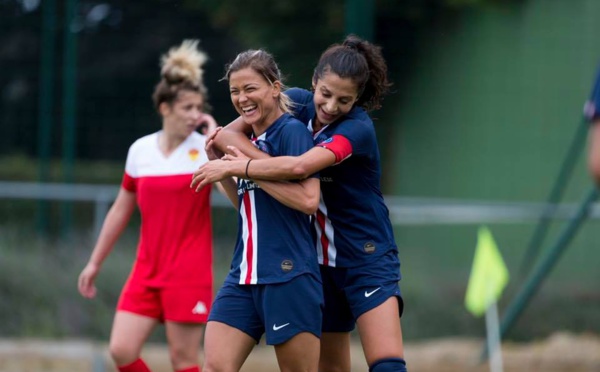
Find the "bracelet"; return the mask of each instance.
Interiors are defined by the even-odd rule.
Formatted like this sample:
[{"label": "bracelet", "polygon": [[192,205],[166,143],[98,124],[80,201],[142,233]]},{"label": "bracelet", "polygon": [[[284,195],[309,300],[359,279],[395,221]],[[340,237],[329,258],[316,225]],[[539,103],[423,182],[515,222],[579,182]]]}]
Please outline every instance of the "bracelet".
[{"label": "bracelet", "polygon": [[245,172],[245,178],[249,180],[250,178],[248,172],[250,162],[254,159],[249,159],[246,165]]}]

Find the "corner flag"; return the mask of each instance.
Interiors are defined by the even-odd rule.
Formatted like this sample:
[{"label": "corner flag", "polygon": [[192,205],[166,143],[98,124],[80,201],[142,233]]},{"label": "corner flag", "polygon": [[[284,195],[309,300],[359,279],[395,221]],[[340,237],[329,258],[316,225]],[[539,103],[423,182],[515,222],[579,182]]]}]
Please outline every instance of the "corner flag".
[{"label": "corner flag", "polygon": [[490,306],[498,300],[509,279],[509,274],[501,255],[497,248],[496,244],[490,231],[487,227],[481,226],[478,232],[478,240],[466,294],[465,301],[465,306],[474,316],[482,316]]}]

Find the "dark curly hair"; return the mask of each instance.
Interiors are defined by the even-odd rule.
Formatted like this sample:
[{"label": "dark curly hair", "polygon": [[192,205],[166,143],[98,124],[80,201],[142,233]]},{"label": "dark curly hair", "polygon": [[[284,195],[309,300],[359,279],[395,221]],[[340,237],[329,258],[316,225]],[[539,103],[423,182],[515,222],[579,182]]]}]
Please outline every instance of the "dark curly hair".
[{"label": "dark curly hair", "polygon": [[330,72],[337,74],[342,78],[350,78],[358,85],[358,98],[355,105],[362,107],[368,111],[379,109],[384,96],[388,93],[392,83],[387,80],[387,65],[379,47],[352,34],[347,36],[341,44],[334,44],[322,53],[313,75],[313,83],[317,81]]}]

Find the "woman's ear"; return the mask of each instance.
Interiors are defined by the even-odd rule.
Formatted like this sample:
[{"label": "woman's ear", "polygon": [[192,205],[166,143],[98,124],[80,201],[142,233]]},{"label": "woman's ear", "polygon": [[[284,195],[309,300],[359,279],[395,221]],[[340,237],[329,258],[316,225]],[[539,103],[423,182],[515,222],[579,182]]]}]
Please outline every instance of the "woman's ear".
[{"label": "woman's ear", "polygon": [[277,98],[281,92],[281,83],[280,81],[276,81],[272,84],[273,88],[273,98]]},{"label": "woman's ear", "polygon": [[169,104],[167,102],[163,102],[159,105],[158,110],[161,116],[166,116],[171,112],[171,108]]}]

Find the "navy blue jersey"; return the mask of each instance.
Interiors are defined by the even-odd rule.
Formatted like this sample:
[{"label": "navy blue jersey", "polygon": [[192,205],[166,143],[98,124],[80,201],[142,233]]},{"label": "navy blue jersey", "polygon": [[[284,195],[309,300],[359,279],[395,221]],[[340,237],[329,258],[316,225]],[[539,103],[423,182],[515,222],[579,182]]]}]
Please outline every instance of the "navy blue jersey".
[{"label": "navy blue jersey", "polygon": [[586,103],[584,107],[584,114],[586,119],[590,122],[600,118],[600,69],[599,69],[594,86],[589,99]]},{"label": "navy blue jersey", "polygon": [[[320,264],[335,267],[356,267],[372,261],[391,251],[397,251],[388,210],[384,202],[380,186],[381,169],[379,152],[373,122],[364,109],[355,107],[344,117],[313,134],[314,144],[330,149],[336,156],[336,165],[320,171],[321,187],[321,201],[315,220],[316,238]],[[285,92],[295,104],[294,115],[311,129],[315,113],[312,93],[303,89],[293,88]]]},{"label": "navy blue jersey", "polygon": [[[309,273],[319,277],[319,272],[316,253],[311,235],[310,216],[283,205],[264,191],[252,180],[238,179],[239,208],[238,227],[238,235],[230,272],[225,282],[241,284],[266,284],[286,282],[299,275]],[[305,125],[288,114],[284,114],[260,136],[254,140],[255,146],[272,156],[295,156],[300,155],[313,147],[312,139]]]}]

